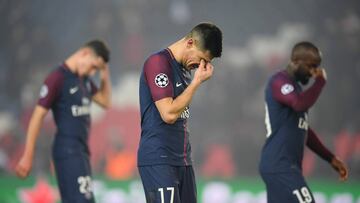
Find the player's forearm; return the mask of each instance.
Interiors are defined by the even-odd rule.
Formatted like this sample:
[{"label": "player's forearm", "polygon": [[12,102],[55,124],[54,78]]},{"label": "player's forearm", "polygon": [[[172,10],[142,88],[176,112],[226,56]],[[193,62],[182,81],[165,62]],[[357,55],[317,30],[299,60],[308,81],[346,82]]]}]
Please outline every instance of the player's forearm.
[{"label": "player's forearm", "polygon": [[110,77],[108,73],[102,73],[100,77],[101,80],[100,83],[99,93],[100,95],[97,101],[97,103],[101,105],[101,106],[105,108],[109,108],[111,104],[111,82]]},{"label": "player's forearm", "polygon": [[156,102],[157,106],[157,107],[164,122],[171,124],[175,123],[176,121],[184,110],[190,103],[199,85],[195,83],[191,83],[179,96],[174,99],[166,99],[163,101],[159,100],[161,101]]},{"label": "player's forearm", "polygon": [[104,101],[104,103],[103,101],[105,107],[110,107],[111,103],[111,84],[110,79],[106,79],[108,80],[103,80],[101,86],[101,93],[103,97]]},{"label": "player's forearm", "polygon": [[176,99],[173,100],[173,106],[172,113],[178,114],[176,115],[179,116],[190,103],[195,93],[199,86],[199,84],[194,83],[190,83],[190,85],[185,89],[183,93],[179,95]]},{"label": "player's forearm", "polygon": [[42,114],[37,113],[39,107],[36,107],[29,123],[29,126],[27,132],[26,138],[26,142],[24,156],[29,156],[27,157],[31,158],[33,157],[36,144],[36,141],[38,137],[43,121],[45,115],[40,115]]},{"label": "player's forearm", "polygon": [[292,106],[294,110],[299,111],[305,111],[309,109],[315,103],[319,96],[325,83],[325,79],[318,77],[315,82],[310,88],[303,92],[299,94],[299,96],[292,102]]},{"label": "player's forearm", "polygon": [[310,128],[308,130],[308,136],[307,141],[306,143],[309,148],[318,155],[325,160],[330,163],[334,157],[334,156],[322,143],[314,131]]}]

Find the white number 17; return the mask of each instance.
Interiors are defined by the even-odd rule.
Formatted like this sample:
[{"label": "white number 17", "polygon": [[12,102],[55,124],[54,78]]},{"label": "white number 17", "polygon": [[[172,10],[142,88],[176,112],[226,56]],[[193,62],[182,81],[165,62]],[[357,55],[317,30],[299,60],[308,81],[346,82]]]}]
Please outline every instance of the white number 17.
[{"label": "white number 17", "polygon": [[[174,187],[167,187],[166,189],[167,191],[171,191],[171,194],[170,203],[173,203],[174,199]],[[159,188],[158,191],[160,192],[161,198],[161,203],[165,203],[164,192],[164,188]]]}]

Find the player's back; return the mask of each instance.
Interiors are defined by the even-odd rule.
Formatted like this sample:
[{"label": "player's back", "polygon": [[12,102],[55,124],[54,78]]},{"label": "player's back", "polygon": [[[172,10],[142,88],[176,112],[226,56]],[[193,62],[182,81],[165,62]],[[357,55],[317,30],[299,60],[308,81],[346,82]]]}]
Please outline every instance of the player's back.
[{"label": "player's back", "polygon": [[294,170],[301,171],[301,164],[303,156],[304,145],[308,126],[307,123],[307,112],[298,112],[277,100],[274,96],[276,90],[284,96],[292,92],[299,93],[302,91],[300,85],[295,81],[284,71],[274,74],[270,79],[265,90],[265,104],[266,112],[265,121],[267,132],[267,139],[262,151],[260,163],[260,173],[290,172]]},{"label": "player's back", "polygon": [[139,93],[141,117],[141,136],[138,153],[138,166],[162,164],[179,165],[191,165],[191,147],[189,141],[189,133],[187,127],[187,120],[189,116],[189,110],[188,106],[174,124],[168,124],[163,121],[155,104],[156,101],[166,97],[170,97],[175,98],[182,93],[190,82],[190,76],[175,59],[171,54],[170,50],[163,50],[150,56],[146,61],[140,79]]}]

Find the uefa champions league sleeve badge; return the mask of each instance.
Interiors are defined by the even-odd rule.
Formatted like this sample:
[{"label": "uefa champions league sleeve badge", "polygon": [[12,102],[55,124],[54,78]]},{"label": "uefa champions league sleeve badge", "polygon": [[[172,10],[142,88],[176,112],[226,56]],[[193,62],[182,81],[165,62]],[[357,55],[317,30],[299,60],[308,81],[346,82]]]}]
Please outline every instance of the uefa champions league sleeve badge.
[{"label": "uefa champions league sleeve badge", "polygon": [[154,83],[155,81],[156,86],[160,87],[161,88],[166,88],[164,87],[168,86],[169,82],[168,76],[166,74],[162,73],[161,73],[155,76],[155,78]]}]

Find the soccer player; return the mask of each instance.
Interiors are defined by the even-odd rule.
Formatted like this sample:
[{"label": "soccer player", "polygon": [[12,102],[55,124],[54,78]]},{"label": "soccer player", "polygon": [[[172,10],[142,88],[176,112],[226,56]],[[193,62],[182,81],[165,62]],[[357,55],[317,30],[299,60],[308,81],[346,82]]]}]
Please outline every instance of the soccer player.
[{"label": "soccer player", "polygon": [[[45,116],[50,108],[52,110],[57,129],[54,142],[53,143],[52,152],[56,175],[61,197],[63,203],[91,203],[95,202],[91,186],[91,170],[89,160],[88,138],[90,123],[90,106],[92,100],[106,109],[110,106],[111,88],[108,64],[109,58],[109,51],[106,45],[102,41],[94,40],[87,43],[66,59],[64,63],[58,67],[48,75],[40,91],[40,97],[32,115],[27,132],[26,144],[24,152],[16,168],[17,177],[26,178],[31,171],[36,141]],[[100,74],[101,84],[99,89],[95,86],[93,82],[89,77],[94,75],[98,70]]]},{"label": "soccer player", "polygon": [[[306,183],[302,174],[302,163],[304,147],[305,144],[318,155],[329,163],[339,174],[341,180],[346,180],[348,175],[348,171],[345,165],[328,150],[321,142],[316,134],[309,125],[308,120],[308,109],[315,103],[321,92],[326,82],[326,74],[324,69],[319,67],[321,62],[321,54],[317,47],[309,42],[299,42],[293,47],[291,55],[291,60],[286,69],[276,73],[271,77],[265,91],[266,112],[265,121],[267,132],[267,139],[262,151],[259,169],[267,190],[267,198],[269,203],[310,203],[315,202],[312,194]],[[299,83],[306,85],[311,77],[316,81],[304,92]]]},{"label": "soccer player", "polygon": [[[141,116],[141,137],[138,152],[138,167],[145,193],[147,203],[193,203],[197,202],[196,186],[191,156],[191,148],[189,140],[188,119],[190,116],[189,109],[189,105],[196,91],[203,82],[207,80],[212,76],[214,66],[210,63],[213,58],[221,56],[222,48],[222,32],[216,25],[209,23],[201,23],[196,26],[183,38],[164,49],[150,56],[145,62],[140,79],[140,87],[139,91]],[[193,78],[191,81],[191,70],[195,70]]]}]

